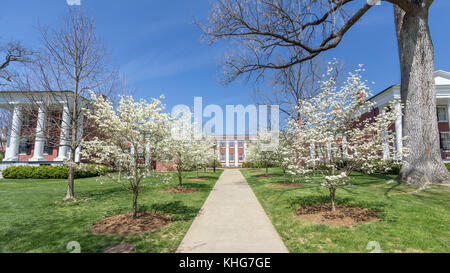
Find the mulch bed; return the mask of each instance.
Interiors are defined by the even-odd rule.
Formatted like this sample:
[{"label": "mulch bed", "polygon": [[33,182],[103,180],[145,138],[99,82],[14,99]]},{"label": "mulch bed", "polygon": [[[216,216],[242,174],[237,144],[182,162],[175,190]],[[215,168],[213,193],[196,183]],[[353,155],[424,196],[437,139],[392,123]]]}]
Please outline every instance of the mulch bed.
[{"label": "mulch bed", "polygon": [[200,178],[195,178],[191,179],[187,179],[187,181],[194,182],[203,182],[208,181],[208,179]]},{"label": "mulch bed", "polygon": [[273,184],[275,185],[271,185],[268,187],[273,188],[303,188],[304,186],[300,184]]},{"label": "mulch bed", "polygon": [[103,253],[131,253],[135,250],[135,246],[131,244],[124,243],[122,244],[110,247],[104,250]]},{"label": "mulch bed", "polygon": [[139,234],[144,232],[156,230],[161,228],[170,224],[171,220],[169,216],[164,214],[151,212],[147,212],[143,213],[138,213],[136,220],[132,218],[132,213],[117,215],[110,217],[104,219],[94,224],[91,228],[92,233],[97,234],[116,234],[120,235],[129,234]]},{"label": "mulch bed", "polygon": [[164,192],[169,193],[186,194],[194,193],[199,191],[199,189],[193,188],[189,188],[183,187],[181,188],[177,187],[175,188],[168,188],[161,190]]},{"label": "mulch bed", "polygon": [[268,174],[270,175],[265,176],[267,175],[259,175],[256,177],[261,178],[269,178],[280,177],[280,175],[272,174]]},{"label": "mulch bed", "polygon": [[351,226],[355,225],[359,223],[365,223],[374,221],[380,218],[378,216],[375,212],[369,210],[356,207],[348,206],[337,206],[335,212],[331,212],[331,204],[316,204],[298,208],[294,211],[294,215],[299,218],[305,220],[317,223],[329,225],[334,226]]}]

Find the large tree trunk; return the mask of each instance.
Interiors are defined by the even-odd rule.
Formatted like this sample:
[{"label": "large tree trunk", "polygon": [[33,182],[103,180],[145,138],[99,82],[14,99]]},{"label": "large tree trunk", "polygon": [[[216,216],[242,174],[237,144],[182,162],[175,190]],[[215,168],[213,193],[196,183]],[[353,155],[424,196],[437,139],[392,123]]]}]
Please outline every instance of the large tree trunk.
[{"label": "large tree trunk", "polygon": [[403,159],[403,166],[398,179],[409,184],[425,185],[432,183],[442,183],[449,180],[449,174],[442,160],[440,152],[440,142],[437,124],[436,105],[436,94],[434,80],[434,51],[428,24],[428,7],[424,8],[419,5],[412,4],[411,10],[406,12],[395,5],[395,14],[401,71],[401,92],[402,102],[405,107],[403,111],[403,136],[408,137],[404,142],[404,146],[409,148],[409,153]]}]

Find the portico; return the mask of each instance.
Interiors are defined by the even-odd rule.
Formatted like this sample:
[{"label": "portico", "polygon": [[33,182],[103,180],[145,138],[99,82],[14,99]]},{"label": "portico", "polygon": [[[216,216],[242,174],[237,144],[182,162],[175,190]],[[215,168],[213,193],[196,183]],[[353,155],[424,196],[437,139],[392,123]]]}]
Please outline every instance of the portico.
[{"label": "portico", "polygon": [[256,136],[219,136],[215,139],[219,148],[219,153],[218,158],[222,165],[226,167],[240,167],[244,163],[247,150],[248,144],[256,140]]},{"label": "portico", "polygon": [[[5,91],[0,93],[0,108],[10,112],[10,120],[7,133],[5,157],[0,165],[0,170],[12,165],[60,165],[65,160],[69,158],[69,151],[71,120],[70,116],[71,114],[70,107],[73,103],[73,92],[9,92]],[[77,124],[77,138],[79,139],[83,132],[83,122],[84,118],[80,118]],[[81,162],[80,152],[82,147],[78,147],[76,155],[76,161]],[[87,100],[83,99],[79,107],[86,105]]]},{"label": "portico", "polygon": [[[435,72],[437,116],[438,126],[440,137],[441,152],[443,160],[450,159],[450,80],[450,72],[439,70]],[[400,85],[398,84],[388,88],[370,99],[375,103],[374,110],[380,112],[386,111],[391,102],[395,102],[395,107],[394,111],[401,113],[401,104]],[[396,155],[398,151],[403,151],[403,117],[400,116],[395,122],[390,130],[395,134],[395,143],[393,150]],[[383,147],[383,158],[389,158],[390,148],[387,141],[387,137]],[[385,135],[389,132],[382,132]]]}]

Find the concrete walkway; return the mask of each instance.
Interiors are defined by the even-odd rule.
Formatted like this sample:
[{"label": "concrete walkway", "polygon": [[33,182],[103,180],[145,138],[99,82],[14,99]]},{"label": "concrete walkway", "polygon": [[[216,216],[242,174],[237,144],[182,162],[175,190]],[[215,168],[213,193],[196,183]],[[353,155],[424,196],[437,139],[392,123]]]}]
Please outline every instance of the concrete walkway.
[{"label": "concrete walkway", "polygon": [[212,191],[179,247],[177,253],[287,253],[288,251],[256,197],[245,179],[238,169],[233,169],[224,171]]}]

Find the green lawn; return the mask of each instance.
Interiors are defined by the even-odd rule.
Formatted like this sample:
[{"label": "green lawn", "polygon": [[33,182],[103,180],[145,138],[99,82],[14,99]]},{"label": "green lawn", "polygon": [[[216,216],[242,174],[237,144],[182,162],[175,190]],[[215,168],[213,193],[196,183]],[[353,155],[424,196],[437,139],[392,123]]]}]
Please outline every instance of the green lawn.
[{"label": "green lawn", "polygon": [[[387,183],[394,178],[393,176],[353,174],[351,178],[352,185],[337,190],[337,204],[346,204],[371,209],[377,212],[380,217],[379,221],[348,227],[332,227],[300,220],[293,215],[293,210],[301,206],[316,203],[328,202],[328,190],[317,184],[305,183],[303,188],[268,188],[272,184],[283,183],[283,177],[264,178],[261,173],[250,170],[243,170],[242,172],[269,216],[290,252],[370,252],[367,248],[368,242],[375,241],[379,243],[382,252],[450,252],[450,187],[442,186],[433,186],[417,194],[410,194],[417,188],[404,186],[395,182]],[[271,168],[270,173],[275,174],[281,174],[280,170]]]},{"label": "green lawn", "polygon": [[[199,188],[200,191],[192,194],[174,194],[161,192],[160,188],[177,186],[177,179],[175,175],[169,185],[163,185],[142,187],[139,198],[140,210],[160,212],[171,216],[172,222],[168,226],[156,231],[135,235],[93,235],[90,230],[91,225],[106,217],[131,211],[132,199],[131,193],[124,191],[117,185],[110,182],[102,184],[94,178],[76,180],[75,187],[77,198],[87,200],[79,203],[63,203],[67,182],[63,180],[0,180],[0,252],[56,252],[60,253],[69,252],[66,247],[69,242],[75,241],[80,243],[82,252],[101,252],[108,247],[125,242],[135,244],[137,252],[174,252],[177,248],[222,171],[200,175],[203,178],[208,178],[208,182],[184,182],[184,186]],[[196,173],[186,173],[185,177],[194,178]]]}]

